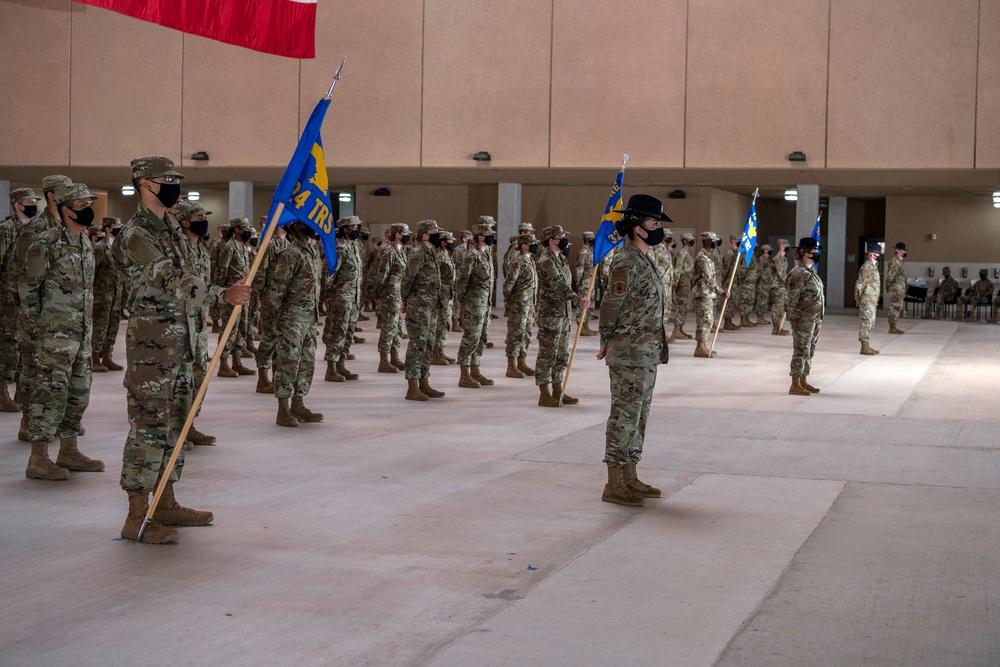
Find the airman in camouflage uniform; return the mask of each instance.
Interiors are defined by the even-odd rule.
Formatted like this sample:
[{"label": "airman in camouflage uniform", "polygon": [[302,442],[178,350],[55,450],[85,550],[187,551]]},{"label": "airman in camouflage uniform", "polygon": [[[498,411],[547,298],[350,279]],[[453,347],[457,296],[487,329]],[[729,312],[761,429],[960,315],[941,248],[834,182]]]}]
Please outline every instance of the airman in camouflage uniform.
[{"label": "airman in camouflage uniform", "polygon": [[784,329],[782,324],[785,318],[785,313],[787,297],[787,260],[786,253],[790,243],[785,239],[778,239],[778,251],[771,261],[773,272],[770,293],[771,299],[772,335],[789,335],[788,330]]},{"label": "airman in camouflage uniform", "polygon": [[454,236],[450,231],[440,230],[439,243],[436,252],[439,258],[442,287],[442,303],[438,318],[431,363],[435,365],[448,365],[456,362],[457,360],[446,355],[445,348],[452,323],[454,286],[456,274],[455,266],[451,258],[451,254],[456,246]]},{"label": "airman in camouflage uniform", "polygon": [[[227,242],[229,231],[227,226],[220,226],[216,237],[209,246],[210,263],[213,268],[213,277],[214,275],[214,268],[218,267],[221,253]],[[224,325],[220,325],[219,319],[224,305],[220,303],[212,303],[209,310],[212,321],[212,333],[221,333]]]},{"label": "airman in camouflage uniform", "polygon": [[[60,175],[43,177],[42,186],[46,207],[28,223],[21,227],[14,242],[14,249],[7,266],[15,292],[19,292],[18,282],[22,276],[28,248],[37,236],[49,229],[61,227],[61,219],[55,199],[55,190],[73,184],[68,177]],[[29,405],[39,367],[35,357],[36,347],[31,328],[23,310],[18,306],[17,315],[17,334],[19,361],[15,399],[22,412],[22,417],[18,435],[18,440],[29,441],[27,430]],[[15,297],[19,303],[20,299],[19,294]]]},{"label": "airman in camouflage uniform", "polygon": [[631,506],[643,505],[645,497],[661,497],[661,491],[639,480],[636,467],[642,456],[646,426],[657,373],[657,366],[668,362],[669,355],[663,308],[664,288],[648,251],[662,242],[662,224],[671,220],[663,213],[661,201],[642,194],[632,196],[616,226],[619,233],[626,237],[610,268],[610,287],[601,305],[599,359],[604,359],[609,369],[612,402],[606,429],[606,447],[604,461],[608,467],[608,480],[602,495],[602,501]]},{"label": "airman in camouflage uniform", "polygon": [[19,304],[18,293],[18,283],[19,275],[13,273],[10,269],[16,239],[21,230],[39,213],[37,204],[40,199],[31,188],[19,188],[10,192],[11,215],[0,224],[0,412],[18,412],[19,408],[10,395],[8,385],[16,382],[19,358],[17,334],[17,324]]},{"label": "airman in camouflage uniform", "polygon": [[[174,207],[174,215],[184,236],[190,244],[186,267],[189,272],[195,274],[206,284],[211,284],[212,271],[209,251],[204,244],[204,240],[208,235],[208,217],[212,212],[207,210],[198,202],[183,200]],[[195,335],[192,364],[195,389],[200,388],[208,371],[209,364],[207,320],[209,308],[205,306],[191,320]],[[198,431],[193,421],[187,435],[185,446],[189,449],[194,445],[207,446],[216,444],[217,437]]]},{"label": "airman in camouflage uniform", "polygon": [[265,307],[266,297],[272,279],[276,256],[289,245],[286,227],[282,226],[275,229],[261,259],[253,284],[254,293],[260,310],[260,340],[255,354],[258,376],[256,393],[264,393],[273,394],[274,388],[268,376],[269,371],[272,367],[277,330],[280,324],[275,318],[275,313],[270,311]]},{"label": "airman in camouflage uniform", "polygon": [[92,354],[93,372],[120,371],[124,368],[113,361],[112,357],[113,349],[120,326],[124,294],[124,285],[110,252],[115,239],[121,232],[122,228],[120,219],[113,217],[104,217],[102,223],[105,238],[93,247],[95,265]]},{"label": "airman in camouflage uniform", "polygon": [[[723,331],[735,331],[744,326],[742,322],[738,325],[732,322],[732,312],[738,313],[742,294],[741,287],[745,274],[742,270],[742,264],[739,246],[739,237],[731,234],[729,238],[730,244],[723,259],[721,281],[727,285],[731,275],[735,277],[732,284],[734,297],[727,305],[727,313],[724,318]],[[712,321],[717,323],[717,317]]]},{"label": "airman in camouflage uniform", "polygon": [[406,271],[401,281],[400,292],[406,306],[405,313],[409,336],[405,360],[405,373],[408,385],[405,400],[425,401],[429,398],[442,398],[445,394],[429,386],[429,374],[438,324],[438,319],[445,296],[442,284],[439,253],[435,250],[440,242],[440,231],[435,220],[424,220],[418,223],[415,239],[418,244],[408,255]]},{"label": "airman in camouflage uniform", "polygon": [[[649,254],[653,260],[659,277],[663,286],[664,302],[663,310],[665,319],[664,326],[668,326],[671,322],[670,315],[672,308],[672,304],[674,281],[674,264],[670,246],[673,240],[673,232],[669,229],[664,229],[664,241],[650,248]],[[668,342],[673,342],[673,338],[668,336]]]},{"label": "airman in camouflage uniform", "polygon": [[870,347],[870,333],[876,317],[877,304],[879,298],[881,282],[877,264],[878,257],[881,253],[880,244],[872,242],[868,244],[866,259],[863,263],[857,279],[854,292],[856,305],[859,309],[859,340],[861,344],[860,354],[868,356],[878,355],[879,351]]},{"label": "airman in camouflage uniform", "polygon": [[689,308],[694,266],[694,261],[691,254],[695,241],[694,236],[688,232],[684,232],[681,238],[681,246],[675,258],[674,269],[674,276],[675,282],[673,303],[676,309],[676,314],[674,318],[674,328],[670,337],[674,339],[689,339],[693,337],[683,331]]},{"label": "airman in camouflage uniform", "polygon": [[771,262],[772,248],[769,244],[758,246],[759,254],[755,255],[754,260],[757,275],[755,303],[756,317],[755,326],[762,326],[772,323],[766,319],[766,314],[770,307],[770,287],[772,283],[774,269]]},{"label": "airman in camouflage uniform", "polygon": [[[473,233],[469,230],[462,230],[459,235],[459,242],[453,254],[452,259],[456,269],[456,281],[457,279],[457,274],[464,262],[464,258],[469,248]],[[453,292],[452,317],[452,332],[462,332],[461,323],[461,304],[457,297]]]},{"label": "airman in camouflage uniform", "polygon": [[750,262],[748,266],[745,255],[739,260],[737,273],[739,278],[740,288],[739,310],[740,314],[740,327],[755,327],[755,323],[751,321],[750,316],[756,310],[756,288],[758,276],[757,270],[758,265],[754,257],[750,257]]},{"label": "airman in camouflage uniform", "polygon": [[[194,392],[193,381],[194,352],[197,342],[195,321],[212,301],[226,299],[229,304],[246,304],[252,291],[242,280],[227,289],[211,286],[189,269],[188,256],[191,246],[168,211],[179,199],[181,175],[174,170],[172,161],[159,155],[133,159],[130,172],[140,200],[139,207],[112,248],[112,255],[131,286],[126,304],[130,314],[126,335],[127,367],[125,381],[130,429],[124,448],[121,486],[129,495],[129,512],[121,533],[123,538],[136,540],[148,507],[148,494],[155,489],[189,413]],[[206,525],[212,521],[212,513],[188,509],[178,504],[172,487],[182,474],[184,455],[182,450],[142,540],[151,543],[176,542],[178,535],[169,525]]]},{"label": "airman in camouflage uniform", "polygon": [[792,381],[788,394],[808,396],[820,390],[807,382],[825,309],[824,287],[815,267],[815,260],[822,248],[815,239],[809,237],[801,238],[795,250],[796,265],[787,278],[788,299],[787,310],[793,338],[793,353],[790,366]]},{"label": "airman in camouflage uniform", "polygon": [[[29,245],[19,283],[20,308],[35,348],[35,362],[44,370],[33,383],[28,412],[27,434],[32,447],[25,476],[45,480],[69,480],[69,471],[104,471],[103,461],[89,459],[78,450],[77,443],[83,414],[89,404],[91,381],[91,345],[93,298],[94,261],[89,235],[85,233],[95,220],[92,204],[95,199],[84,184],[73,184],[56,189],[54,199],[63,223],[37,235]],[[59,454],[55,464],[49,459],[48,444],[57,434],[60,440]]]},{"label": "airman in camouflage uniform", "polygon": [[577,404],[580,400],[562,392],[563,379],[569,356],[569,349],[571,308],[578,306],[583,309],[589,308],[589,298],[581,297],[573,290],[571,269],[563,251],[569,241],[561,225],[552,225],[542,230],[542,241],[547,251],[537,264],[538,284],[537,300],[538,306],[538,351],[535,368],[535,382],[540,392],[538,405],[544,407],[558,407],[562,404]]},{"label": "airman in camouflage uniform", "polygon": [[518,238],[518,254],[508,265],[506,278],[503,286],[505,307],[507,318],[507,332],[505,342],[505,350],[507,358],[506,377],[519,378],[535,376],[535,371],[525,363],[531,336],[532,314],[536,306],[538,279],[536,266],[531,254],[539,249],[537,241],[532,232],[524,232]]},{"label": "airman in camouflage uniform", "polygon": [[[229,221],[228,240],[220,252],[218,265],[212,267],[216,285],[221,287],[232,284],[249,273],[251,261],[247,243],[253,234],[249,221],[245,218],[234,218]],[[224,351],[220,361],[218,376],[228,378],[256,375],[255,371],[244,366],[241,359],[243,349],[247,342],[247,334],[249,330],[249,317],[248,308],[241,308],[236,322],[227,340],[222,341],[220,336],[219,345],[223,345]],[[227,324],[235,307],[227,303],[222,306],[220,311],[221,321]],[[228,363],[231,357],[233,366]]]},{"label": "airman in camouflage uniform", "polygon": [[493,385],[495,381],[482,375],[480,371],[480,362],[486,343],[490,322],[490,299],[495,283],[491,249],[495,235],[488,223],[478,223],[473,227],[472,232],[475,245],[467,249],[456,279],[455,292],[462,309],[462,321],[463,336],[459,351],[458,361],[461,371],[458,387],[475,388]]},{"label": "airman in camouflage uniform", "polygon": [[[956,312],[955,321],[964,320],[971,323],[974,320],[976,308],[981,300],[988,302],[993,298],[993,294],[994,284],[987,277],[988,273],[988,269],[981,269],[979,273],[979,279],[972,285],[967,294],[959,297]],[[965,309],[968,305],[968,315],[965,314]]]},{"label": "airman in camouflage uniform", "polygon": [[395,373],[406,368],[399,356],[399,349],[402,339],[402,302],[400,294],[400,287],[402,276],[406,269],[408,249],[404,246],[410,240],[410,231],[408,225],[399,223],[391,225],[387,232],[387,242],[380,250],[377,264],[374,273],[373,284],[378,302],[378,317],[381,323],[381,328],[378,344],[380,359],[378,372]]},{"label": "airman in camouflage uniform", "polygon": [[905,243],[899,242],[895,245],[895,250],[892,257],[886,262],[885,289],[888,299],[889,334],[903,334],[904,332],[895,326],[903,306],[907,288],[906,277],[903,267],[903,259],[906,255]]},{"label": "airman in camouflage uniform", "polygon": [[[595,232],[585,231],[583,235],[583,244],[576,256],[575,265],[575,279],[578,297],[582,298],[588,296],[588,290],[594,270],[593,251],[595,240]],[[589,327],[589,317],[584,320],[580,336],[594,336],[598,334]],[[576,319],[579,320],[579,313]]]},{"label": "airman in camouflage uniform", "polygon": [[[961,289],[957,281],[952,277],[950,267],[946,266],[942,270],[943,279],[933,294],[929,295],[925,300],[925,308],[921,319],[931,319],[933,310],[933,319],[940,320],[945,304],[958,302],[956,295],[960,293]],[[994,308],[994,319],[996,319],[996,308]]]},{"label": "airman in camouflage uniform", "polygon": [[327,314],[323,332],[323,342],[326,348],[325,357],[327,363],[325,382],[340,382],[357,380],[359,376],[346,368],[346,361],[349,354],[361,309],[362,275],[361,257],[356,244],[351,241],[360,233],[361,219],[356,216],[347,216],[336,221],[338,249],[337,265],[333,273],[325,279],[327,298]]},{"label": "airman in camouflage uniform", "polygon": [[[316,259],[315,240],[319,235],[303,222],[297,221],[288,225],[288,245],[275,256],[271,279],[264,297],[266,310],[281,324],[275,329],[273,386],[278,405],[276,425],[296,428],[300,422],[314,423],[323,421],[323,414],[313,412],[304,405],[304,399],[310,390],[315,367],[321,269]],[[342,259],[338,251],[338,268]]]},{"label": "airman in camouflage uniform", "polygon": [[694,298],[697,321],[696,334],[695,339],[697,344],[693,356],[701,358],[710,358],[715,356],[715,352],[708,349],[707,344],[708,337],[713,325],[713,317],[715,310],[715,302],[718,295],[729,296],[718,283],[715,273],[715,265],[711,258],[711,248],[718,236],[711,232],[703,232],[701,236],[702,240],[702,249],[695,260],[694,267],[694,276],[692,284],[692,293]]}]

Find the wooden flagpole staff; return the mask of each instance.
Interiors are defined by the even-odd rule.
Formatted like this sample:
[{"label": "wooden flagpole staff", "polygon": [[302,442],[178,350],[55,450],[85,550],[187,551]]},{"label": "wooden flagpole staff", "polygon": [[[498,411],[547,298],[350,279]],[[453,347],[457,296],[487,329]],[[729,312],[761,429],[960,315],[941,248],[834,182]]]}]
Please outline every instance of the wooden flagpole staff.
[{"label": "wooden flagpole staff", "polygon": [[[721,330],[725,311],[730,298],[728,295],[724,300],[720,314],[718,323],[716,325],[711,347],[710,352],[714,351],[714,347],[720,330]],[[727,294],[731,294],[731,290],[739,262],[743,254],[742,250],[737,253],[733,266],[726,290]]]},{"label": "wooden flagpole staff", "polygon": [[[565,389],[568,385],[568,381],[580,336],[582,328],[586,320],[589,309],[581,309],[581,316],[575,336],[573,346],[568,361],[562,385],[560,389],[560,400],[563,393],[565,393]],[[593,267],[592,273],[586,296],[588,300],[590,299],[597,275],[599,264]]]}]

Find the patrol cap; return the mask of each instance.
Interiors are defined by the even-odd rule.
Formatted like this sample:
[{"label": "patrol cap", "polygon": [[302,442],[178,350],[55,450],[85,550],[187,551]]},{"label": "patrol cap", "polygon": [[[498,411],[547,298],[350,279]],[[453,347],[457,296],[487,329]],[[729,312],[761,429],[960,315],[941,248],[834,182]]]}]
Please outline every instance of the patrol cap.
[{"label": "patrol cap", "polygon": [[765,244],[761,246],[760,247],[761,251],[764,252],[769,252],[773,250],[772,246],[769,244]]},{"label": "patrol cap", "polygon": [[366,225],[362,225],[361,229],[361,233],[370,235],[370,228]]},{"label": "patrol cap", "polygon": [[729,240],[732,241],[739,241],[740,239],[740,237],[736,235],[732,235],[732,233],[729,237]]},{"label": "patrol cap", "polygon": [[[664,237],[665,239],[670,238],[674,235],[672,230],[668,228],[664,228]],[[585,238],[587,238],[586,236],[585,234]],[[590,237],[593,238],[593,236]]]},{"label": "patrol cap", "polygon": [[207,211],[199,202],[183,200],[174,207],[174,217],[179,221],[190,218],[196,215],[209,215],[212,211]]},{"label": "patrol cap", "polygon": [[34,199],[38,200],[42,198],[36,195],[35,195],[32,188],[18,188],[10,192],[10,202],[13,203],[23,199]]},{"label": "patrol cap", "polygon": [[786,239],[778,239],[777,244],[779,248],[783,246],[786,247],[790,245],[788,240]]},{"label": "patrol cap", "polygon": [[529,232],[520,234],[518,237],[518,245],[527,244],[529,245],[537,241],[533,233]]},{"label": "patrol cap", "polygon": [[[595,234],[591,231],[585,231],[582,235],[584,240],[594,240],[595,238]],[[667,230],[665,234],[669,236],[670,234],[669,230]]]},{"label": "patrol cap", "polygon": [[57,188],[55,192],[55,201],[57,205],[61,205],[67,202],[82,199],[88,199],[93,201],[99,198],[90,193],[87,185],[80,183],[73,183],[69,185]]},{"label": "patrol cap", "polygon": [[404,223],[397,223],[390,225],[389,230],[389,234],[410,234],[410,230],[408,226]]},{"label": "patrol cap", "polygon": [[866,246],[866,253],[872,253],[881,254],[882,250],[881,249],[881,245],[877,242],[869,242]]},{"label": "patrol cap", "polygon": [[460,234],[461,238],[471,238],[474,236],[473,235],[472,231],[468,230],[462,230]]},{"label": "patrol cap", "polygon": [[69,177],[62,175],[51,175],[43,178],[42,181],[42,187],[43,193],[48,192],[54,192],[57,188],[71,185],[72,181]]},{"label": "patrol cap", "polygon": [[425,233],[431,233],[440,231],[436,221],[428,219],[421,221],[417,224],[417,235],[421,236]]},{"label": "patrol cap", "polygon": [[251,227],[249,220],[246,218],[237,217],[229,219],[229,228],[234,229],[244,227]]},{"label": "patrol cap", "polygon": [[361,219],[357,216],[347,216],[337,220],[335,224],[335,228],[339,230],[343,227],[348,226],[353,226],[355,225],[360,226],[362,223]]},{"label": "patrol cap", "polygon": [[131,176],[132,180],[162,176],[175,176],[181,178],[185,178],[179,172],[175,171],[173,161],[166,157],[162,156],[145,156],[136,158],[131,161]]},{"label": "patrol cap", "polygon": [[951,271],[950,266],[946,266],[942,268],[942,273],[946,276],[950,275]]},{"label": "patrol cap", "polygon": [[518,229],[519,233],[526,232],[534,232],[535,230],[530,222],[523,222],[518,225]]},{"label": "patrol cap", "polygon": [[495,219],[489,215],[483,215],[479,217],[479,224],[484,224],[491,225],[495,226],[497,224]]},{"label": "patrol cap", "polygon": [[683,232],[681,238],[685,241],[695,241],[694,236],[692,233],[688,232]]},{"label": "patrol cap", "polygon": [[114,217],[103,217],[102,220],[101,228],[108,227],[120,227],[122,223],[121,222],[120,218]]},{"label": "patrol cap", "polygon": [[552,225],[542,229],[542,240],[544,244],[551,239],[558,237],[565,234],[563,228],[559,225]]},{"label": "patrol cap", "polygon": [[451,231],[445,230],[439,230],[440,237],[439,235],[439,241],[454,241],[454,236]]},{"label": "patrol cap", "polygon": [[[486,223],[480,223],[473,226],[472,231],[472,235],[477,236],[481,235],[486,236],[490,236],[494,235],[494,232],[490,226]],[[491,216],[489,216],[482,216],[487,218]]]},{"label": "patrol cap", "polygon": [[705,231],[707,232],[702,232],[701,237],[701,241],[714,241],[716,237],[714,233],[710,231]]}]

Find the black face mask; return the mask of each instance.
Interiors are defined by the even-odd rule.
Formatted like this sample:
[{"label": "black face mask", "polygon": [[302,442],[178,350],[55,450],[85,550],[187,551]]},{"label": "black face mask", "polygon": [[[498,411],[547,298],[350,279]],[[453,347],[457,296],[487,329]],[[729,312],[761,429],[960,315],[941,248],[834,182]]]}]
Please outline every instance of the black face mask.
[{"label": "black face mask", "polygon": [[23,214],[29,218],[33,218],[37,215],[38,209],[37,205],[23,206]]},{"label": "black face mask", "polygon": [[666,245],[670,246],[672,244],[673,238],[671,237],[664,239],[665,246]]},{"label": "black face mask", "polygon": [[670,246],[671,249],[676,249],[676,243],[672,243]]},{"label": "black face mask", "polygon": [[537,254],[538,250],[538,245],[537,243],[533,243],[529,245],[529,252],[533,254]]},{"label": "black face mask", "polygon": [[440,243],[440,234],[436,232],[429,234],[429,241],[431,245],[437,247]]},{"label": "black face mask", "polygon": [[721,246],[721,240],[719,241],[714,241],[712,245],[713,248],[717,248]]},{"label": "black face mask", "polygon": [[[208,220],[191,220],[189,223],[189,230],[197,236],[202,237],[206,236],[208,233]],[[116,236],[118,235],[114,233],[118,230],[113,230],[112,233]]]},{"label": "black face mask", "polygon": [[561,251],[565,254],[569,247],[569,240],[564,238],[558,240],[558,246]]},{"label": "black face mask", "polygon": [[643,228],[647,234],[647,238],[645,239],[645,243],[650,246],[655,246],[660,244],[663,240],[666,231],[661,227],[651,230]]},{"label": "black face mask", "polygon": [[245,242],[249,241],[252,237],[253,236],[252,232],[248,231],[243,231],[240,233],[240,237],[243,242]]},{"label": "black face mask", "polygon": [[91,207],[87,207],[79,211],[74,211],[67,206],[66,209],[72,217],[68,217],[74,223],[85,227],[89,227],[93,224],[95,217],[94,211]]},{"label": "black face mask", "polygon": [[401,238],[401,242],[404,246],[405,245],[410,241],[410,235],[408,234],[404,234]]},{"label": "black face mask", "polygon": [[360,233],[359,231],[355,229],[355,230],[349,232],[349,235],[348,235],[351,240],[356,240],[360,237]]},{"label": "black face mask", "polygon": [[446,247],[449,252],[453,252],[455,248],[455,243],[453,242],[447,242]]},{"label": "black face mask", "polygon": [[570,255],[570,248],[571,247],[567,246],[566,247],[562,249],[562,252],[565,257],[569,257]]},{"label": "black face mask", "polygon": [[179,198],[181,189],[179,183],[173,184],[159,184],[159,191],[155,196],[165,208],[170,208],[175,205]]},{"label": "black face mask", "polygon": [[[112,237],[117,237],[122,232],[123,228],[119,227],[116,227],[111,229],[111,233]],[[207,220],[204,222],[206,226],[206,234],[207,232]]]},{"label": "black face mask", "polygon": [[369,240],[370,236],[369,234],[362,234],[361,237],[362,240],[367,241]]},{"label": "black face mask", "polygon": [[484,242],[486,246],[492,246],[494,242],[494,237],[491,235],[489,235],[484,237]]},{"label": "black face mask", "polygon": [[259,243],[259,238],[257,237],[252,237],[249,241],[249,245],[252,247],[257,247]]},{"label": "black face mask", "polygon": [[811,252],[810,257],[813,261],[815,265],[818,265],[820,260],[820,254],[818,253],[812,253]]},{"label": "black face mask", "polygon": [[587,245],[588,245],[592,247],[595,245],[595,240],[593,239],[589,239],[586,241]]}]

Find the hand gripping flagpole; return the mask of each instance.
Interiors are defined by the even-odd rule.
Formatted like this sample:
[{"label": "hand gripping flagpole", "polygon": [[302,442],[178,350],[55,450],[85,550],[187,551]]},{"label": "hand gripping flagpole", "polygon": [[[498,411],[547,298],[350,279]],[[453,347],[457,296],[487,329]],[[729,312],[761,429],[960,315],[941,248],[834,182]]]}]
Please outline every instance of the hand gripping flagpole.
[{"label": "hand gripping flagpole", "polygon": [[[137,542],[141,542],[146,529],[150,523],[181,452],[196,415],[204,399],[210,382],[215,373],[224,351],[225,345],[240,315],[243,305],[234,305],[218,344],[174,447],[168,462],[162,471],[160,480],[151,500],[137,537]],[[285,207],[283,202],[278,202],[268,223],[266,231],[254,260],[246,277],[241,280],[247,287],[251,286]],[[326,97],[331,97],[336,84],[340,78],[343,66],[346,61],[346,56],[335,74],[333,82]]]},{"label": "hand gripping flagpole", "polygon": [[[718,322],[716,323],[715,330],[710,351],[710,356],[714,356],[714,349],[718,336],[719,332],[722,328],[722,323],[724,318],[724,314],[730,297],[728,296],[724,298]],[[731,293],[731,290],[738,264],[743,251],[741,250],[736,256],[726,290],[727,294]],[[757,196],[758,198],[759,188],[754,191],[751,209],[753,209]]]}]

